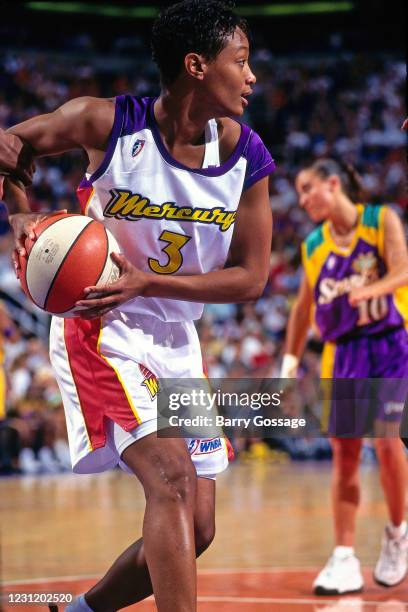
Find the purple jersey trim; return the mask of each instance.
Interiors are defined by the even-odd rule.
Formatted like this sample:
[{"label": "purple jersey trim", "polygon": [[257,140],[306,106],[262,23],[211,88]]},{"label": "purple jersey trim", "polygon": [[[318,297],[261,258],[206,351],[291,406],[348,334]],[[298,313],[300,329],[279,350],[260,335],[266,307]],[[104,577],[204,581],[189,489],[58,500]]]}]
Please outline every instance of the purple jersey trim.
[{"label": "purple jersey trim", "polygon": [[204,168],[200,169],[193,169],[180,163],[171,156],[163,143],[154,115],[154,103],[157,98],[152,98],[149,105],[147,122],[152,131],[155,142],[162,156],[166,162],[173,166],[187,171],[205,176],[216,177],[223,175],[232,169],[242,155],[248,141],[251,131],[248,126],[241,124],[241,133],[237,144],[230,157],[224,163],[217,167]]},{"label": "purple jersey trim", "polygon": [[258,135],[245,124],[240,124],[241,132],[238,142],[230,157],[224,163],[217,167],[194,169],[184,165],[173,158],[164,145],[154,115],[154,104],[157,99],[156,97],[136,97],[128,95],[121,95],[116,98],[114,123],[109,137],[108,146],[102,163],[88,179],[84,178],[79,187],[89,186],[106,172],[114,153],[118,137],[133,134],[147,127],[151,129],[154,139],[159,151],[166,162],[175,167],[205,176],[214,177],[221,176],[231,170],[243,155],[247,160],[247,168],[243,191],[275,170],[275,163]]},{"label": "purple jersey trim", "polygon": [[126,107],[126,96],[123,95],[116,97],[114,123],[109,137],[108,146],[103,161],[93,174],[92,174],[88,180],[90,184],[103,175],[107,169],[113,156],[116,147],[117,141],[122,131]]},{"label": "purple jersey trim", "polygon": [[126,95],[124,102],[124,115],[123,126],[121,136],[131,135],[146,128],[147,114],[151,99],[148,97],[137,97]]},{"label": "purple jersey trim", "polygon": [[86,176],[84,176],[81,181],[77,188],[78,189],[85,189],[92,186],[92,183],[90,179],[86,178]]},{"label": "purple jersey trim", "polygon": [[263,178],[274,172],[276,167],[275,163],[258,134],[255,132],[251,131],[250,137],[245,148],[244,154],[247,160],[247,167],[243,190],[244,191]]}]

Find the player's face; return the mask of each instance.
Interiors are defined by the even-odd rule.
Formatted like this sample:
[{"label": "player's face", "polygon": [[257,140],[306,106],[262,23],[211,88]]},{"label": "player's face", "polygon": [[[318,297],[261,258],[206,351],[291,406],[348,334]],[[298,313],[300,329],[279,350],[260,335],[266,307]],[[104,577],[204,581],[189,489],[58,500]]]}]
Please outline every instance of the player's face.
[{"label": "player's face", "polygon": [[252,72],[248,64],[249,50],[249,43],[247,37],[241,29],[237,28],[229,38],[227,44],[214,60],[206,65],[205,78],[204,84],[205,88],[206,103],[214,107],[214,116],[241,116],[248,104],[247,98],[252,92],[252,87],[256,81],[256,77]]},{"label": "player's face", "polygon": [[318,223],[328,218],[334,205],[333,186],[329,179],[323,179],[316,174],[312,169],[301,171],[297,176],[295,184],[299,199],[300,206],[305,209],[312,221]]}]

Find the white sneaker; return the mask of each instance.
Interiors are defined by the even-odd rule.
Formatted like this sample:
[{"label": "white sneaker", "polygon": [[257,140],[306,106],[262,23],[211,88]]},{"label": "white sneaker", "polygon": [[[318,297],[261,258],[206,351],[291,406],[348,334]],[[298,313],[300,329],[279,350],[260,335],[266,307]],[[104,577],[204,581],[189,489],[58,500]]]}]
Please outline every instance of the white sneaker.
[{"label": "white sneaker", "polygon": [[360,563],[353,553],[344,553],[341,547],[336,547],[332,555],[313,583],[314,594],[319,595],[342,595],[348,593],[362,592],[364,583],[360,568]]},{"label": "white sneaker", "polygon": [[406,526],[405,533],[399,537],[394,537],[389,526],[386,526],[382,541],[382,546],[379,559],[374,570],[374,578],[377,583],[383,586],[389,587],[394,586],[402,582],[407,575],[408,571],[408,529]]},{"label": "white sneaker", "polygon": [[52,450],[47,447],[42,447],[38,453],[38,459],[41,465],[42,472],[48,474],[56,474],[61,471],[58,463],[53,454]]},{"label": "white sneaker", "polygon": [[19,466],[24,474],[35,475],[41,473],[41,464],[36,458],[34,452],[31,448],[23,448],[19,455]]}]

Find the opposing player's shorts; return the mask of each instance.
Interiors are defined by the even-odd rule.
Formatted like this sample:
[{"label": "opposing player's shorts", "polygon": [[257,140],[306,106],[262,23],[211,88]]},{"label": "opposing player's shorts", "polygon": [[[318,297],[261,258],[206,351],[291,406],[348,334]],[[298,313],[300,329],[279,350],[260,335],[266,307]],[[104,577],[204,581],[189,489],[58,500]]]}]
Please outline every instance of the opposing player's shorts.
[{"label": "opposing player's shorts", "polygon": [[[119,459],[125,448],[138,439],[157,431],[157,396],[159,379],[202,378],[203,372],[201,350],[194,322],[163,322],[155,317],[121,312],[115,309],[101,319],[90,320],[53,318],[50,333],[50,357],[60,389],[64,405],[73,470],[78,473],[91,473],[104,471],[118,464],[125,467]],[[198,476],[213,476],[227,468],[229,447],[226,439],[220,438],[208,445],[201,439],[197,445],[192,439],[185,439]]]},{"label": "opposing player's shorts", "polygon": [[398,328],[385,334],[359,337],[342,342],[325,344],[322,361],[322,378],[332,378],[331,391],[331,400],[328,431],[331,435],[357,437],[372,434],[375,422],[400,423],[405,399],[408,393],[408,335],[405,328]]}]

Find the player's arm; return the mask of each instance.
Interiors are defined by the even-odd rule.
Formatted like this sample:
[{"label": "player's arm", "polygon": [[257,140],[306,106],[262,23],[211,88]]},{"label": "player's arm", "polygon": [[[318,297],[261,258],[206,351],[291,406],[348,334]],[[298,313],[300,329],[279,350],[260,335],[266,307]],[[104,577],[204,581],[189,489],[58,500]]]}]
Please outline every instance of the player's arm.
[{"label": "player's arm", "polygon": [[[105,150],[114,119],[114,101],[110,99],[102,99],[87,97],[73,99],[51,113],[39,115],[10,128],[6,134],[0,134],[0,142],[9,136],[18,137],[30,147],[33,157],[37,157],[49,155],[57,155],[70,150],[82,148],[87,152],[91,165],[102,155]],[[24,255],[23,237],[28,236],[34,238],[33,229],[46,215],[38,215],[30,212],[30,206],[22,182],[11,176],[6,179],[4,186],[4,196],[9,214],[9,220],[15,234],[16,248]],[[6,170],[0,156],[0,172]]]},{"label": "player's arm", "polygon": [[387,268],[387,273],[379,280],[369,285],[353,289],[349,295],[349,301],[352,306],[356,306],[361,301],[391,293],[398,288],[402,286],[408,285],[408,251],[403,226],[397,214],[392,209],[386,208],[384,215],[384,257]]},{"label": "player's arm", "polygon": [[77,305],[88,306],[89,311],[80,315],[89,318],[99,316],[122,303],[139,295],[146,297],[158,297],[209,303],[230,303],[254,301],[261,296],[268,278],[272,233],[272,218],[268,190],[268,180],[266,176],[246,190],[241,197],[237,214],[230,251],[229,267],[221,270],[197,275],[176,276],[144,273],[136,269],[121,256],[111,256],[121,269],[121,276],[118,281],[103,288],[98,287],[97,292],[103,297],[81,301]]},{"label": "player's arm", "polygon": [[0,192],[0,198],[2,195],[1,184],[4,176],[10,175],[28,185],[31,183],[32,176],[34,168],[32,161],[32,153],[31,148],[18,137],[11,133],[7,133],[0,129]]},{"label": "player's arm", "polygon": [[284,352],[280,376],[282,378],[293,378],[297,376],[297,368],[305,347],[308,331],[310,327],[311,312],[313,301],[313,297],[312,290],[305,274],[304,274],[297,297],[291,309],[288,321],[285,341]]},{"label": "player's arm", "polygon": [[15,135],[30,146],[34,157],[60,154],[70,150],[81,148],[91,152],[95,150],[105,150],[109,135],[112,127],[114,115],[114,101],[110,99],[104,99],[88,97],[80,97],[69,101],[52,112],[31,118],[8,129],[7,133]]},{"label": "player's arm", "polygon": [[15,246],[15,250],[13,254],[13,260],[17,278],[19,278],[20,268],[20,261],[18,255],[23,258],[26,254],[25,247],[25,238],[28,237],[32,240],[35,240],[35,236],[34,229],[36,225],[49,216],[56,215],[67,212],[67,210],[60,210],[50,213],[31,213],[30,206],[23,183],[16,179],[7,176],[4,183],[4,199],[7,204],[9,214],[8,219],[14,233]]}]

